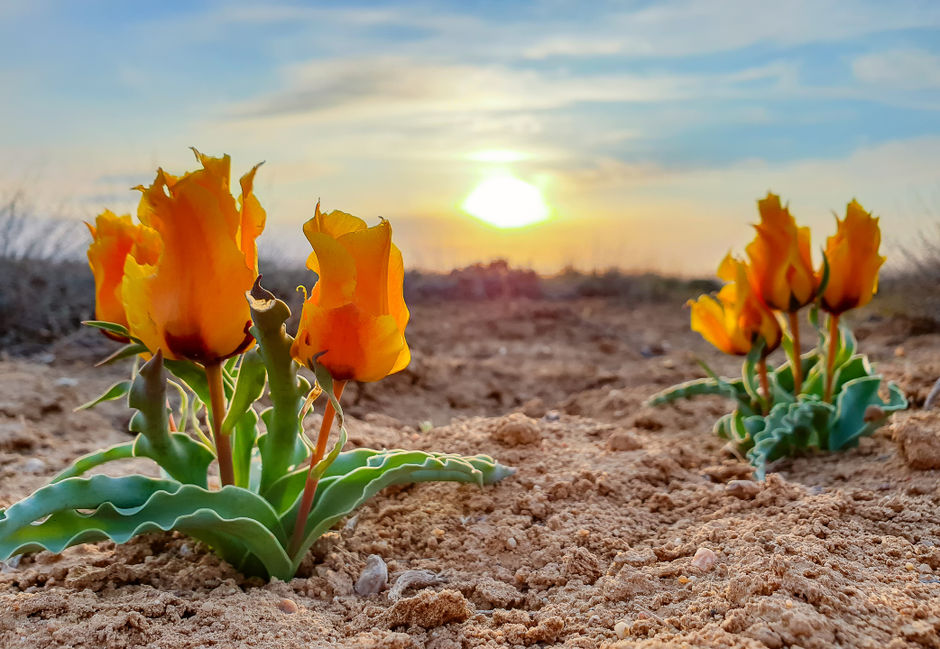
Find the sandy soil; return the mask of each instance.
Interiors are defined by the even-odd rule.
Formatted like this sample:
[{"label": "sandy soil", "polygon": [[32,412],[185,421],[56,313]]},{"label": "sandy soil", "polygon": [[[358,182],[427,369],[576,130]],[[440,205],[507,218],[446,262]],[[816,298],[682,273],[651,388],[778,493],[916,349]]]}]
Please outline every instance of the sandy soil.
[{"label": "sandy soil", "polygon": [[[412,367],[389,381],[347,391],[352,444],[490,453],[519,472],[495,487],[429,483],[385,492],[321,540],[299,577],[290,582],[245,580],[198,544],[174,534],[148,536],[118,548],[108,542],[74,548],[59,556],[42,553],[5,564],[0,573],[0,647],[378,647],[391,648],[548,647],[940,647],[940,415],[918,410],[940,370],[940,336],[904,320],[870,318],[857,327],[865,350],[911,395],[915,406],[853,452],[781,461],[765,483],[750,482],[747,468],[726,454],[709,429],[728,404],[711,398],[651,411],[642,404],[653,391],[699,375],[695,354],[732,373],[736,363],[713,352],[687,329],[686,314],[676,306],[638,306],[585,302],[496,302],[416,308],[409,336],[416,354]],[[70,410],[121,376],[121,369],[93,370],[88,360],[102,356],[105,342],[83,333],[32,362],[0,360],[0,505],[6,506],[40,485],[78,454],[125,439],[126,411],[116,403],[88,413]],[[390,588],[363,598],[353,587],[373,553],[387,562]]]}]

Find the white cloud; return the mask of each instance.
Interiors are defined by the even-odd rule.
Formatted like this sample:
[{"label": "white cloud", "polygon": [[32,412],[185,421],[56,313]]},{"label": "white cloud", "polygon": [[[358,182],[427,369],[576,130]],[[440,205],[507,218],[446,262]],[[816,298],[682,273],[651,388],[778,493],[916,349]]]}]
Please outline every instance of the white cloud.
[{"label": "white cloud", "polygon": [[871,53],[856,58],[852,64],[853,73],[856,78],[864,83],[903,90],[940,90],[940,56],[924,50],[916,49],[895,49],[888,51]]}]

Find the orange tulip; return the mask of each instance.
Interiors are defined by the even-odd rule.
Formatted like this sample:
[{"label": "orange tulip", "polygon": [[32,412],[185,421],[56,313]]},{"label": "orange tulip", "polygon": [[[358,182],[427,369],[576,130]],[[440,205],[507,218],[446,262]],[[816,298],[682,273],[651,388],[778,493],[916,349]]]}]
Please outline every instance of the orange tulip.
[{"label": "orange tulip", "polygon": [[821,296],[821,305],[823,309],[837,316],[848,310],[867,304],[877,290],[879,269],[886,259],[878,254],[881,238],[878,218],[874,218],[854,199],[847,207],[845,220],[837,220],[837,233],[828,238],[825,253],[829,268],[828,282]]},{"label": "orange tulip", "polygon": [[127,257],[121,295],[132,335],[138,338],[154,353],[158,348],[169,359],[186,359],[209,365],[245,350],[254,342],[249,330],[251,322],[245,292],[250,289],[257,275],[257,252],[255,240],[264,228],[265,213],[251,191],[256,166],[241,178],[241,196],[238,205],[230,192],[230,157],[213,158],[194,151],[203,168],[176,178],[160,169],[151,187],[137,187],[142,193],[137,215],[143,225],[153,229],[162,243],[162,252],[156,261],[148,261]]},{"label": "orange tulip", "polygon": [[[128,322],[121,296],[121,288],[124,278],[125,261],[129,255],[142,264],[154,264],[159,256],[162,244],[154,231],[133,223],[129,215],[118,216],[107,210],[96,218],[95,226],[85,222],[93,238],[86,254],[95,279],[96,304],[95,311],[96,319],[127,326]],[[127,342],[127,339],[105,331],[109,337]]]},{"label": "orange tulip", "polygon": [[746,251],[750,259],[751,283],[764,301],[771,308],[787,312],[794,312],[814,300],[818,286],[812,263],[810,248],[810,230],[806,227],[797,227],[794,219],[786,207],[782,207],[779,196],[769,193],[766,198],[757,202],[762,221],[756,226],[757,237],[747,246]]},{"label": "orange tulip", "polygon": [[716,298],[708,294],[688,303],[691,308],[691,328],[701,334],[706,340],[725,353],[735,355],[747,355],[759,338],[765,341],[765,355],[776,349],[780,343],[782,334],[780,326],[772,312],[754,291],[749,283],[747,264],[728,254],[719,266],[718,275],[729,283],[722,287]]},{"label": "orange tulip", "polygon": [[293,357],[306,366],[315,360],[326,368],[337,381],[354,380],[365,382],[375,381],[405,368],[411,359],[404,333],[410,315],[403,299],[404,270],[400,251],[391,241],[391,225],[384,219],[376,226],[368,227],[362,219],[340,211],[321,214],[318,204],[313,218],[305,224],[303,230],[313,249],[306,266],[318,275],[318,279],[303,307],[300,323],[292,348]]}]

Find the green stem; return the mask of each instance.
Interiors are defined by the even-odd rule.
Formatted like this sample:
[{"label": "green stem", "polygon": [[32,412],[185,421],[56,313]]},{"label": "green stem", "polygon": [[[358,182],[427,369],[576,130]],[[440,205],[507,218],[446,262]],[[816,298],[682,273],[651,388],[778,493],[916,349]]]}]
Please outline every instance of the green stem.
[{"label": "green stem", "polygon": [[793,345],[792,362],[794,386],[794,396],[799,395],[801,391],[803,379],[802,374],[801,346],[799,328],[799,317],[797,311],[792,311],[788,314]]},{"label": "green stem", "polygon": [[[325,408],[321,425],[318,435],[314,454],[311,458],[302,498],[295,522],[289,553],[292,557],[302,543],[307,519],[310,513],[318,484],[318,479],[314,472],[314,467],[324,457],[330,432],[335,415],[335,410],[331,401],[327,401]],[[341,398],[346,381],[336,381],[334,388],[337,401]]]},{"label": "green stem", "polygon": [[824,401],[831,404],[836,356],[840,338],[839,325],[839,316],[835,314],[829,314],[829,344]]},{"label": "green stem", "polygon": [[211,408],[211,424],[219,467],[221,482],[223,486],[234,484],[234,473],[231,446],[229,436],[222,432],[222,425],[225,415],[225,400],[223,379],[221,363],[217,362],[204,365],[210,394]]}]

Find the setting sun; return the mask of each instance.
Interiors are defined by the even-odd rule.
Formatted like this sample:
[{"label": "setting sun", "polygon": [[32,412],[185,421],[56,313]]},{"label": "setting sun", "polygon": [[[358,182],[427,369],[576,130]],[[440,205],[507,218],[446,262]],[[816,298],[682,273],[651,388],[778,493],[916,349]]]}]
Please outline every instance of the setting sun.
[{"label": "setting sun", "polygon": [[538,188],[533,185],[512,176],[505,175],[492,177],[484,181],[467,197],[462,206],[466,212],[483,221],[500,228],[516,228],[532,224],[547,219],[548,209]]}]

